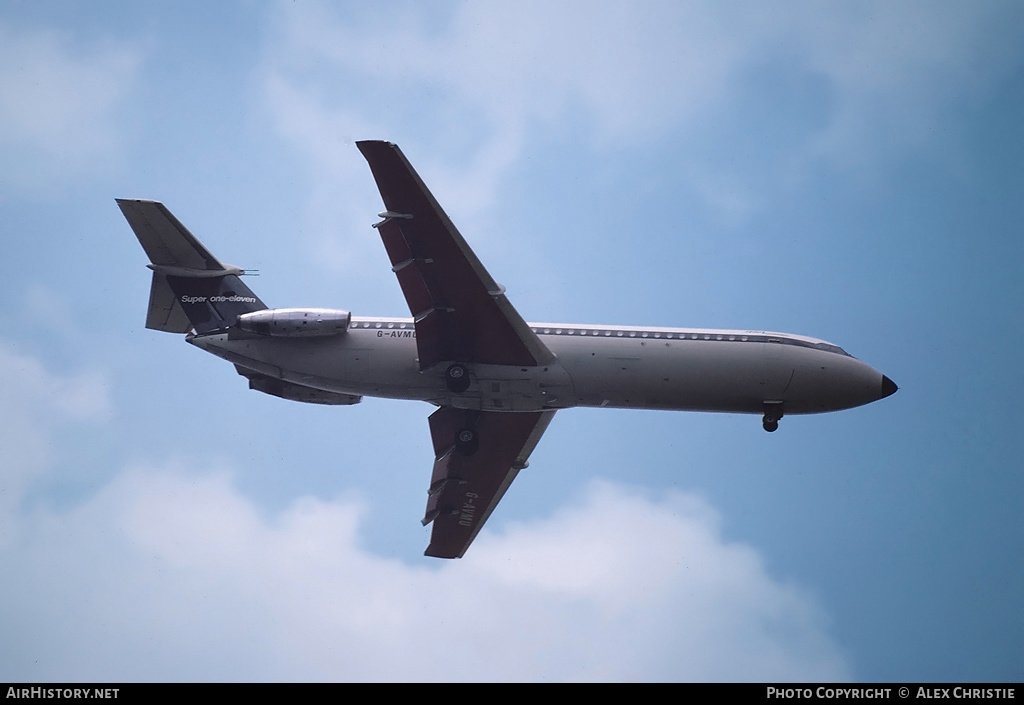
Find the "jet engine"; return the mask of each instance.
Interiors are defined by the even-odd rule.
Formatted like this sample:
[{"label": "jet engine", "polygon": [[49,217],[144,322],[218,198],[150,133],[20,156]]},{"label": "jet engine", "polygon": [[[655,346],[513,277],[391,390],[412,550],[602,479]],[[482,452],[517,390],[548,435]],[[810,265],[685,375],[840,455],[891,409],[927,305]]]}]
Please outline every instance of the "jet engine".
[{"label": "jet engine", "polygon": [[282,308],[278,309],[267,309],[239,315],[236,323],[242,330],[252,333],[277,337],[324,337],[337,335],[346,332],[349,326],[351,315],[348,311],[319,308],[302,309],[296,308]]}]

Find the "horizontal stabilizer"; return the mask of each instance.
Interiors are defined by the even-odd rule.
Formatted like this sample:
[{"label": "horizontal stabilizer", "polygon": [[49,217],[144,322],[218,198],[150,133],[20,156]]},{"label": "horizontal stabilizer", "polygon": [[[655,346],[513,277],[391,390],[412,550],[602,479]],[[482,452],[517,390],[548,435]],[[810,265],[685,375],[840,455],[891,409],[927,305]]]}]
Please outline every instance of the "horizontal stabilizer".
[{"label": "horizontal stabilizer", "polygon": [[196,270],[225,270],[225,268],[161,202],[138,199],[115,199],[118,205],[148,256],[152,264]]}]

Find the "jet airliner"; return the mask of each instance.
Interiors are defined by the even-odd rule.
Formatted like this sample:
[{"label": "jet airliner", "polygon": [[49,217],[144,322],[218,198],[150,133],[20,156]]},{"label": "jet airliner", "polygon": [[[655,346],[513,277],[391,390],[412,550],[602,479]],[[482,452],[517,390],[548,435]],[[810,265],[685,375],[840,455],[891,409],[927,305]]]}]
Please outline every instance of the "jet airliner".
[{"label": "jet airliner", "polygon": [[461,558],[535,448],[556,411],[579,406],[761,414],[764,430],[774,432],[783,416],[828,412],[864,405],[893,394],[898,388],[889,378],[829,342],[804,336],[764,331],[541,323],[527,323],[510,303],[503,287],[494,281],[398,147],[385,141],[362,141],[356,145],[368,162],[384,203],[377,229],[412,316],[407,318],[353,316],[349,311],[320,308],[270,308],[242,281],[243,269],[221,263],[158,201],[118,198],[118,205],[149,258],[152,279],[146,327],[186,335],[186,341],[232,363],[252,389],[289,400],[326,405],[355,405],[365,396],[426,401],[438,408],[428,418],[435,456],[423,524],[433,524],[426,556]]}]

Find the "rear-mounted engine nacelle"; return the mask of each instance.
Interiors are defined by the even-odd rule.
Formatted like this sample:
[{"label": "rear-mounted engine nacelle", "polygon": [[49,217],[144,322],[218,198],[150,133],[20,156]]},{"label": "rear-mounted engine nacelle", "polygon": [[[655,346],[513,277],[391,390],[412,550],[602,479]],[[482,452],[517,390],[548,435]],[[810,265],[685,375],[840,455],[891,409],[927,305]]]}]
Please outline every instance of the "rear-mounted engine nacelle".
[{"label": "rear-mounted engine nacelle", "polygon": [[268,309],[245,314],[238,316],[237,324],[242,330],[253,333],[278,337],[323,337],[337,335],[347,331],[351,316],[349,312],[340,310],[316,308],[305,309],[291,308]]}]

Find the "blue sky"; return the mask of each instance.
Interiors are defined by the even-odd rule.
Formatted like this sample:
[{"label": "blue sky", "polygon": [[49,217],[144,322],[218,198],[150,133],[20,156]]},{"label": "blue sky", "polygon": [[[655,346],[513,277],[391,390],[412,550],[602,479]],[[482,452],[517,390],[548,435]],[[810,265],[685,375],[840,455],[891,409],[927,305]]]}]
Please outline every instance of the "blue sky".
[{"label": "blue sky", "polygon": [[[1012,680],[1024,678],[1024,492],[1020,456],[1024,279],[1024,11],[1018,3],[376,3],[6,3],[0,7],[0,233],[7,251],[0,265],[0,432],[0,680]],[[780,330],[830,339],[901,385],[893,398],[845,413],[787,419],[769,436],[756,417],[605,410],[563,411],[465,559],[447,563],[421,557],[428,531],[420,527],[431,460],[426,404],[371,400],[341,409],[294,404],[249,391],[230,366],[144,324],[150,273],[114,197],[161,199],[221,260],[262,273],[249,284],[272,306],[329,306],[371,316],[408,314],[372,224],[382,205],[355,139],[386,139],[398,143],[527,320]]]}]

